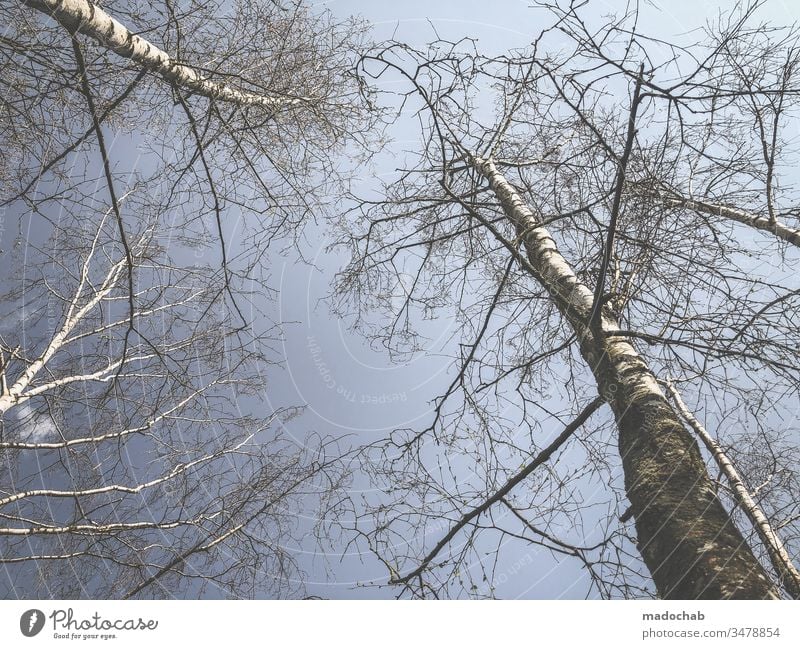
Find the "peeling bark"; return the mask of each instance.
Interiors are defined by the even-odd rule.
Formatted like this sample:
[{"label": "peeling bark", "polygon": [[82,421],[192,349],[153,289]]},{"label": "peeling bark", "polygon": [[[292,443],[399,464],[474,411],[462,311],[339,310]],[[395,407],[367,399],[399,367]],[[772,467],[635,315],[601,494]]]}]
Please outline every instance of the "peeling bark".
[{"label": "peeling bark", "polygon": [[619,431],[619,445],[625,477],[625,485],[636,525],[639,549],[662,598],[679,599],[779,599],[779,594],[717,497],[698,446],[666,399],[649,367],[626,337],[612,335],[620,326],[608,313],[602,313],[593,334],[589,326],[594,294],[585,284],[581,283],[546,229],[539,226],[538,218],[490,160],[474,157],[471,164],[488,182],[507,216],[520,234],[530,264],[537,273],[537,277],[579,338],[581,352],[595,376],[599,391],[614,411]]}]

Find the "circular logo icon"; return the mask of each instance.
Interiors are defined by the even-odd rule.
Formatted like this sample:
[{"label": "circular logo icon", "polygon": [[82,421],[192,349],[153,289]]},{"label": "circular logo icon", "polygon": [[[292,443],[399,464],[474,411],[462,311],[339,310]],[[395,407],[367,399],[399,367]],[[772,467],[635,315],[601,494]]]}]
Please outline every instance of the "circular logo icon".
[{"label": "circular logo icon", "polygon": [[27,637],[32,637],[37,635],[42,629],[45,623],[45,616],[43,612],[37,609],[30,609],[22,614],[20,618],[20,629],[23,635]]}]

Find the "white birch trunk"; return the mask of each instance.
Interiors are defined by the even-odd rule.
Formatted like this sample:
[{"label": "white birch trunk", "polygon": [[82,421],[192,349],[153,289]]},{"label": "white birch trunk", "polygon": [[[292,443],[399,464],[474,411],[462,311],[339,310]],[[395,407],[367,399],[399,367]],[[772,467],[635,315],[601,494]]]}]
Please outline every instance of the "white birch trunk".
[{"label": "white birch trunk", "polygon": [[728,219],[774,235],[794,246],[800,247],[800,230],[792,228],[777,220],[773,221],[769,218],[761,216],[736,208],[693,199],[674,197],[659,196],[657,197],[668,205],[692,210],[710,215]]},{"label": "white birch trunk", "polygon": [[626,490],[636,522],[639,548],[662,598],[685,599],[777,599],[779,594],[733,524],[716,495],[697,444],[669,404],[649,368],[628,339],[606,333],[619,330],[618,323],[606,314],[601,314],[595,336],[588,326],[594,299],[593,292],[579,280],[546,229],[539,226],[537,217],[490,160],[472,158],[472,165],[487,181],[524,243],[528,260],[559,310],[569,322],[580,341],[582,354],[595,375],[600,393],[614,410],[619,430],[619,444],[625,476]]},{"label": "white birch trunk", "polygon": [[311,100],[303,97],[275,97],[237,90],[229,85],[208,79],[189,66],[178,62],[167,53],[152,43],[134,33],[99,7],[88,0],[20,0],[23,4],[49,15],[71,32],[79,32],[94,39],[120,56],[130,59],[157,74],[170,83],[212,99],[244,105],[260,106],[272,111],[288,108]]}]

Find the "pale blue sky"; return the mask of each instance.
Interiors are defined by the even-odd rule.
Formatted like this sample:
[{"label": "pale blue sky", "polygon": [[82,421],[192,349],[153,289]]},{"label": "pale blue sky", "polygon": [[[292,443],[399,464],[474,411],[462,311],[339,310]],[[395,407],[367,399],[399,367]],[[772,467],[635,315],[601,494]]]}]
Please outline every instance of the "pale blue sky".
[{"label": "pale blue sky", "polygon": [[[306,415],[291,423],[292,431],[301,436],[306,429],[353,435],[354,440],[374,442],[397,426],[425,423],[431,415],[430,400],[446,388],[454,368],[441,345],[453,332],[454,322],[438,321],[438,334],[423,353],[402,364],[392,364],[385,353],[370,347],[361,337],[347,332],[347,325],[332,317],[323,299],[328,294],[334,272],[346,259],[325,251],[326,239],[315,240],[312,232],[307,254],[313,258],[317,268],[287,263],[274,273],[280,279],[279,310],[281,321],[299,323],[286,326],[284,349],[288,378],[270,397],[290,401],[293,395],[310,406]],[[476,38],[479,50],[490,55],[526,47],[547,19],[541,9],[532,9],[529,2],[508,0],[502,2],[454,1],[367,2],[356,0],[333,0],[320,3],[339,16],[361,15],[373,24],[377,39],[392,37],[419,47],[439,36],[452,41],[465,37]],[[505,575],[495,594],[502,597],[584,597],[587,579],[575,562],[554,560],[549,554],[521,547],[504,553],[500,573]],[[385,568],[371,557],[352,552],[340,559],[330,554],[330,574],[320,572],[326,562],[314,557],[310,546],[302,559],[310,574],[309,591],[325,597],[392,597],[392,589],[367,590],[353,589],[355,583],[384,584],[388,577]],[[691,33],[732,3],[681,0],[667,3],[642,3],[641,30],[668,40],[697,39]],[[383,179],[391,178],[404,150],[413,150],[416,135],[411,122],[400,121],[392,134],[395,139],[388,155],[378,158],[376,173]],[[770,0],[762,12],[762,18],[783,24],[800,19],[800,6],[779,0]],[[625,2],[596,2],[597,15],[624,10]],[[439,539],[431,536],[425,543],[428,548]]]},{"label": "pale blue sky", "polygon": [[[400,363],[393,363],[384,350],[370,344],[332,314],[326,301],[336,272],[347,262],[344,254],[327,251],[331,240],[323,224],[308,227],[303,253],[314,265],[297,262],[292,254],[270,257],[272,284],[278,290],[276,303],[265,307],[284,328],[284,340],[278,347],[286,368],[271,373],[270,389],[265,397],[270,407],[306,404],[306,413],[287,424],[287,432],[301,441],[312,431],[348,439],[354,445],[377,441],[399,426],[424,426],[431,416],[431,400],[443,392],[454,374],[452,356],[447,354],[459,341],[452,338],[458,324],[445,318],[426,324],[431,338],[424,351]],[[312,4],[325,7],[339,16],[360,15],[373,24],[376,39],[393,38],[420,47],[437,37],[454,40],[466,37],[475,38],[482,54],[498,54],[527,46],[546,22],[542,10],[531,8],[529,2],[512,0],[491,3],[465,0],[391,2],[358,0],[334,0]],[[373,557],[354,548],[344,552],[340,546],[323,557],[311,538],[299,547],[292,548],[308,575],[307,588],[311,595],[344,598],[393,597],[396,591],[388,588],[360,589],[357,584],[381,586],[389,580],[385,567]],[[498,597],[582,598],[587,590],[587,578],[576,561],[559,561],[546,552],[526,547],[510,547],[502,555],[496,593]],[[671,40],[684,38],[732,2],[683,1],[642,3],[641,30]],[[391,179],[407,151],[414,151],[418,137],[412,120],[402,118],[390,132],[393,141],[357,186],[364,191],[375,187],[375,179]],[[782,25],[800,19],[800,4],[783,0],[768,0],[761,17]],[[624,11],[626,3],[592,0],[598,14]],[[362,490],[374,497],[362,478],[357,480],[352,496],[359,498]],[[439,538],[433,535],[421,542],[429,549]],[[124,158],[126,144],[121,140],[116,153]]]}]

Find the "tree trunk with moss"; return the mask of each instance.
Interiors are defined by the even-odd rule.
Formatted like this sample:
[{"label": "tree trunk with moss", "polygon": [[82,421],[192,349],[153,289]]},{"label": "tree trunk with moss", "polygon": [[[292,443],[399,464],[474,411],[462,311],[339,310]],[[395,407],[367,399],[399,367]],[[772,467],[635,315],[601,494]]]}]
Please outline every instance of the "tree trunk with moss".
[{"label": "tree trunk with moss", "polygon": [[593,372],[600,392],[614,412],[619,431],[619,444],[627,494],[636,525],[639,549],[662,598],[679,599],[778,599],[779,594],[717,497],[698,446],[670,405],[644,360],[625,336],[614,334],[620,328],[612,315],[603,312],[596,327],[589,326],[594,303],[594,293],[579,280],[550,235],[513,187],[489,160],[473,158],[472,165],[488,182],[507,216],[520,234],[530,266],[580,340],[581,353]]}]

